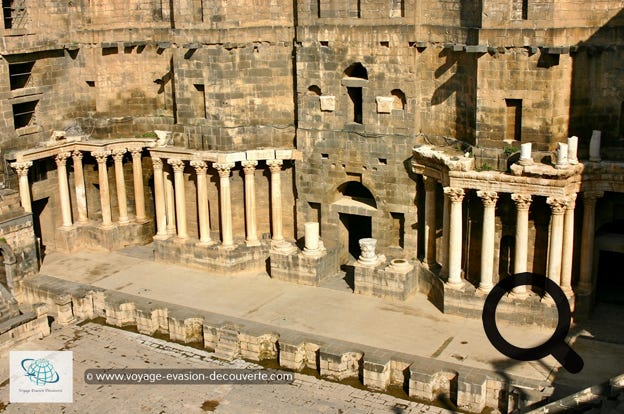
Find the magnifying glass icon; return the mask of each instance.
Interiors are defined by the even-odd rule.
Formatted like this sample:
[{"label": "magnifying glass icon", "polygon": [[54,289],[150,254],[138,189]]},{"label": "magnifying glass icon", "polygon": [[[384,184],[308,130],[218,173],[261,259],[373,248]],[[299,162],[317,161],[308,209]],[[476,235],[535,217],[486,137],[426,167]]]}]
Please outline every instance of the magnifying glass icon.
[{"label": "magnifying glass icon", "polygon": [[[482,314],[482,321],[486,335],[494,347],[500,352],[510,358],[523,361],[529,361],[541,359],[550,354],[570,373],[577,373],[581,371],[584,365],[583,359],[564,341],[570,329],[571,317],[571,312],[568,300],[564,293],[556,283],[542,275],[529,272],[523,272],[507,277],[494,286],[486,298]],[[530,348],[521,348],[513,345],[503,338],[498,329],[495,317],[497,305],[504,295],[508,294],[513,288],[524,285],[532,285],[544,288],[546,292],[555,302],[558,315],[558,323],[554,333],[547,341],[538,346]]]}]

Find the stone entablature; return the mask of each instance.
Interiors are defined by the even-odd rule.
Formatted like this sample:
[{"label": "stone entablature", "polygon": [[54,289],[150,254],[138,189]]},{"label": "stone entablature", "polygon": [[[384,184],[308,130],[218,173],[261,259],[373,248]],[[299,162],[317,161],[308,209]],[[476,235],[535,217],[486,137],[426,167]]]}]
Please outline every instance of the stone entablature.
[{"label": "stone entablature", "polygon": [[302,153],[294,149],[279,149],[275,148],[241,151],[235,152],[213,151],[201,151],[190,149],[170,147],[162,148],[158,147],[150,148],[150,154],[154,157],[166,159],[175,159],[185,161],[189,161],[200,160],[218,164],[233,163],[248,161],[296,160],[302,160]]}]

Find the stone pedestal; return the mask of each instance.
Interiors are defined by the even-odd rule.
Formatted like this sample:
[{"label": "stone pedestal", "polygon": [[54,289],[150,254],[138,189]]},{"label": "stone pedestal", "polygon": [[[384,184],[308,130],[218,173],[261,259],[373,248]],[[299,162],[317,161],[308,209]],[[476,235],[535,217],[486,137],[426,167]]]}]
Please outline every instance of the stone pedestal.
[{"label": "stone pedestal", "polygon": [[278,280],[283,280],[304,285],[319,286],[324,279],[334,275],[339,269],[336,251],[334,249],[329,251],[320,247],[314,254],[304,252],[292,251],[280,251],[275,249],[271,249],[270,254],[270,272],[271,278]]},{"label": "stone pedestal", "polygon": [[601,161],[600,149],[601,147],[601,131],[597,130],[593,130],[590,141],[589,152],[589,161],[597,162]]},{"label": "stone pedestal", "polygon": [[408,298],[417,288],[416,272],[413,265],[404,259],[394,259],[384,269],[379,266],[369,266],[356,263],[354,267],[354,293],[402,301]]},{"label": "stone pedestal", "polygon": [[376,247],[377,240],[373,238],[365,238],[359,240],[359,244],[361,253],[357,261],[359,265],[366,266],[376,266],[386,260],[384,256],[378,256],[375,251]]},{"label": "stone pedestal", "polygon": [[568,145],[563,143],[558,143],[557,159],[556,168],[564,168],[568,167],[569,163],[568,162]]},{"label": "stone pedestal", "polygon": [[578,155],[577,157],[578,149],[578,138],[577,136],[573,136],[568,138],[567,142],[568,146],[568,160],[569,164],[574,165],[578,164]]}]

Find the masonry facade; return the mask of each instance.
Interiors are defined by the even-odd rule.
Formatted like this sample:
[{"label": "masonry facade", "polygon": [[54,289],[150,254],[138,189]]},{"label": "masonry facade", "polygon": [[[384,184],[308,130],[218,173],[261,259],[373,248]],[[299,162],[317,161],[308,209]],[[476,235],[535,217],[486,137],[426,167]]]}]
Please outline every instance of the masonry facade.
[{"label": "masonry facade", "polygon": [[[566,291],[580,318],[606,290],[620,286],[599,267],[624,253],[620,230],[622,197],[621,178],[624,129],[624,79],[618,66],[623,52],[621,7],[608,1],[416,2],[411,0],[258,2],[160,1],[135,0],[129,4],[49,1],[41,5],[13,2],[5,8],[0,90],[0,120],[5,186],[19,190],[22,208],[31,215],[40,251],[98,246],[112,249],[154,241],[156,258],[221,273],[265,269],[275,278],[316,285],[345,271],[353,273],[353,291],[402,300],[420,290],[446,312],[478,316],[485,295],[500,278],[525,270],[545,274]],[[539,297],[520,287],[515,293],[507,317],[514,319],[516,303],[538,323],[553,323],[547,311],[536,312]]]}]

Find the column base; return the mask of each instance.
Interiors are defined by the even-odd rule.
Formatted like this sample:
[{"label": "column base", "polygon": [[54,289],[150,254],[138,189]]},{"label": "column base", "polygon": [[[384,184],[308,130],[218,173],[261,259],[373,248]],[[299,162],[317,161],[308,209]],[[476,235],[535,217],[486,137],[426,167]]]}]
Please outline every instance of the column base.
[{"label": "column base", "polygon": [[274,250],[278,251],[282,253],[293,253],[297,251],[297,250],[296,246],[292,244],[285,240],[280,240],[278,241],[272,241],[271,244],[271,249]]},{"label": "column base", "polygon": [[138,224],[143,224],[149,221],[151,220],[145,217],[141,218],[135,217],[134,222]]},{"label": "column base", "polygon": [[479,292],[487,294],[491,291],[494,286],[493,284],[480,284],[477,290]]},{"label": "column base", "polygon": [[250,247],[256,246],[260,246],[261,244],[259,240],[258,239],[255,239],[251,240],[247,240],[246,239],[245,244]]},{"label": "column base", "polygon": [[452,289],[456,289],[457,290],[462,289],[465,283],[463,280],[457,281],[450,281],[450,280],[445,283],[445,285],[448,287]]},{"label": "column base", "polygon": [[113,228],[114,226],[115,228],[115,224],[111,222],[112,223],[105,224],[103,223],[98,226],[100,229],[104,229],[104,230]]},{"label": "column base", "polygon": [[154,241],[155,240],[166,240],[170,238],[171,236],[168,234],[157,234],[153,236]]},{"label": "column base", "polygon": [[206,246],[206,247],[215,245],[216,243],[216,242],[212,240],[202,241],[201,240],[195,244],[198,246]]},{"label": "column base", "polygon": [[237,247],[235,243],[234,245],[233,243],[231,244],[226,244],[228,245],[223,244],[219,245],[219,249],[228,250],[232,250],[236,248]]},{"label": "column base", "polygon": [[129,218],[119,218],[118,223],[121,224],[126,224],[130,223],[130,222]]},{"label": "column base", "polygon": [[510,292],[510,296],[513,298],[522,300],[528,298],[529,296],[529,292],[525,289],[526,290],[517,292],[513,290]]}]

